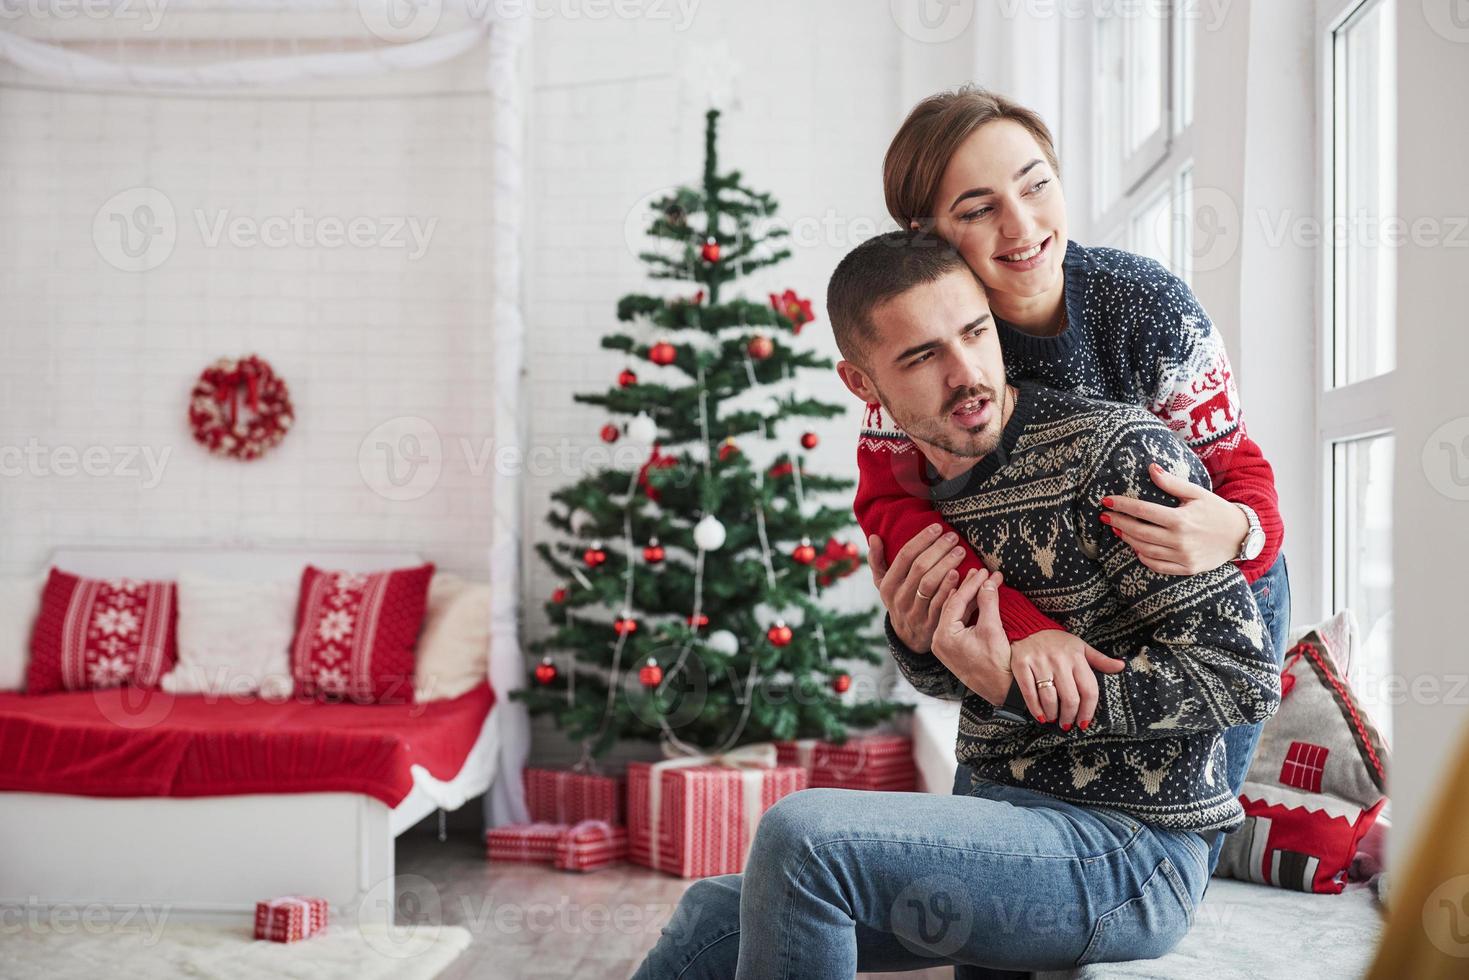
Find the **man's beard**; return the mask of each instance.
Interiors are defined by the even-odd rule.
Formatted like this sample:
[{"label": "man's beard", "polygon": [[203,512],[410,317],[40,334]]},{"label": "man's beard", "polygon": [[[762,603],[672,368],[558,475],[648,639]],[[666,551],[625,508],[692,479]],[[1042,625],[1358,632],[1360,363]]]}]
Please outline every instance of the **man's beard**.
[{"label": "man's beard", "polygon": [[[936,416],[907,415],[905,411],[886,398],[878,387],[879,398],[893,420],[913,439],[926,443],[957,457],[975,459],[988,455],[998,447],[1003,433],[1004,409],[1000,396],[988,388],[971,388],[953,398],[942,413]],[[976,398],[986,398],[992,406],[992,419],[977,433],[969,433],[956,429],[952,420],[952,412],[961,404]]]}]

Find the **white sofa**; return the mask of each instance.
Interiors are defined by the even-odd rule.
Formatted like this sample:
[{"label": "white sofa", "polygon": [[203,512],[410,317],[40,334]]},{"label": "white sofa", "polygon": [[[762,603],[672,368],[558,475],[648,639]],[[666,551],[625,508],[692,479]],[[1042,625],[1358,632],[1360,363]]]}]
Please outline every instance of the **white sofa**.
[{"label": "white sofa", "polygon": [[[1037,973],[1038,980],[1267,980],[1307,975],[1349,980],[1366,974],[1383,927],[1376,899],[1366,884],[1349,884],[1341,895],[1308,894],[1224,878],[1213,878],[1197,911],[1191,931],[1173,951],[1158,959],[1093,965],[1068,971]],[[955,748],[960,702],[921,698],[912,716],[914,749],[924,792],[951,794],[956,766]]]}]

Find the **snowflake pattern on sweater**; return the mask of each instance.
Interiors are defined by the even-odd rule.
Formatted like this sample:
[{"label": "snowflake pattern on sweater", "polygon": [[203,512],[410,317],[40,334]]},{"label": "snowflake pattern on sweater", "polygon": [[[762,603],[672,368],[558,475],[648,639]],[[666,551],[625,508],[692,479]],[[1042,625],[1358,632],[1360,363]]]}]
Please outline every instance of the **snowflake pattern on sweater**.
[{"label": "snowflake pattern on sweater", "polygon": [[1054,721],[1041,726],[1025,710],[1016,688],[1000,709],[967,690],[937,657],[908,650],[886,624],[894,658],[918,691],[963,701],[956,754],[980,778],[1017,785],[1076,803],[1114,808],[1153,825],[1187,831],[1231,830],[1243,821],[1243,810],[1225,780],[1224,729],[1262,721],[1279,707],[1279,677],[1266,631],[1248,583],[1232,564],[1189,577],[1155,573],[1098,521],[1103,497],[1127,492],[1162,504],[1168,497],[1147,478],[1146,464],[1155,459],[1179,476],[1208,488],[1209,476],[1199,459],[1160,420],[1139,407],[1097,401],[1026,382],[1017,382],[1018,397],[998,448],[961,476],[931,486],[932,496],[942,516],[966,538],[985,563],[1071,632],[1128,665],[1118,674],[1099,674],[1099,704],[1090,730],[1062,732]]}]

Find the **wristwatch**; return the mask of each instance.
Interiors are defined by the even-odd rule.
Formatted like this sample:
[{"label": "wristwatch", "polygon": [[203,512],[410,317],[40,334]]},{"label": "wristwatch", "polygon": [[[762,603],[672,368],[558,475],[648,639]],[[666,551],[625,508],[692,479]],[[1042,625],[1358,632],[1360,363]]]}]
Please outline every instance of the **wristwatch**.
[{"label": "wristwatch", "polygon": [[1265,535],[1256,512],[1250,507],[1244,504],[1236,502],[1237,506],[1243,511],[1248,521],[1249,528],[1242,542],[1238,553],[1233,560],[1239,562],[1252,560],[1259,556],[1265,545]]}]

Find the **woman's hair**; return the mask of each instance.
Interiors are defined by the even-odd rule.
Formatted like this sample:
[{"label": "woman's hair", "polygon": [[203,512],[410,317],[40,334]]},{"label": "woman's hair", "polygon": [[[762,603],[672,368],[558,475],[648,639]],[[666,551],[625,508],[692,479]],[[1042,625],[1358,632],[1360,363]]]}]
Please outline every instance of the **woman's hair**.
[{"label": "woman's hair", "polygon": [[911,111],[890,144],[883,165],[883,179],[886,204],[890,214],[904,230],[911,227],[910,222],[918,221],[923,229],[932,231],[933,203],[946,168],[961,144],[979,127],[999,119],[1010,119],[1027,130],[1041,147],[1054,173],[1060,173],[1051,133],[1038,113],[986,89],[967,84],[926,98]]}]

